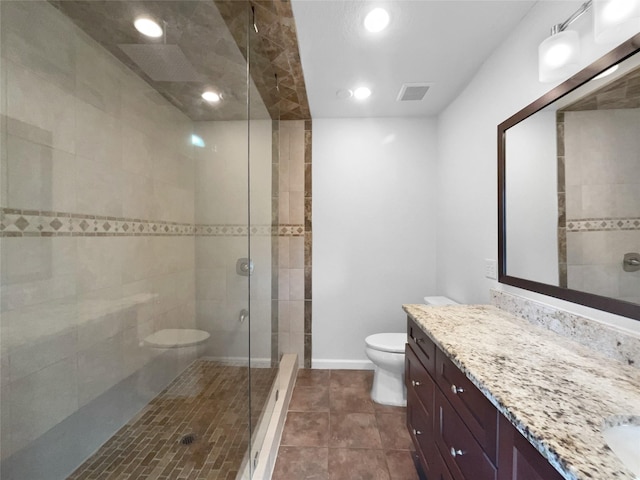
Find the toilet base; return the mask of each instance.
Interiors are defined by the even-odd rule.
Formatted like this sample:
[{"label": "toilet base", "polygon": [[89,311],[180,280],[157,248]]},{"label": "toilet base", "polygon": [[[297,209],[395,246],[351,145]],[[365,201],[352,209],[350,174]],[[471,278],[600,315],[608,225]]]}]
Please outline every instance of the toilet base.
[{"label": "toilet base", "polygon": [[376,366],[374,374],[373,384],[371,392],[371,397],[374,402],[384,405],[406,407],[406,387],[404,384],[404,379],[403,374],[393,373]]}]

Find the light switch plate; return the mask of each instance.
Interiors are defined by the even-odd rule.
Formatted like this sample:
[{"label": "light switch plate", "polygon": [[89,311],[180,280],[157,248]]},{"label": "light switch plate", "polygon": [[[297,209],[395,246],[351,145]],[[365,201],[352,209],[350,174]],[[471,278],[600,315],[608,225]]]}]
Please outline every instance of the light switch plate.
[{"label": "light switch plate", "polygon": [[497,261],[495,260],[489,259],[485,259],[485,277],[491,279],[496,280],[497,278]]}]

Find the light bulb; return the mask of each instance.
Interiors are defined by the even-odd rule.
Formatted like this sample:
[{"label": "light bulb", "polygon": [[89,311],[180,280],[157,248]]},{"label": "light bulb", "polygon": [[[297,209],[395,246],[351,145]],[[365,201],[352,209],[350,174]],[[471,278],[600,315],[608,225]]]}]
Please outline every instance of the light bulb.
[{"label": "light bulb", "polygon": [[135,28],[141,33],[146,36],[157,38],[163,35],[163,29],[158,23],[151,19],[147,17],[138,17],[134,22]]},{"label": "light bulb", "polygon": [[546,64],[553,68],[559,67],[565,64],[567,60],[571,55],[572,51],[571,47],[568,44],[562,43],[561,44],[553,45],[546,53],[544,57]]},{"label": "light bulb", "polygon": [[221,96],[217,93],[212,91],[204,91],[206,92],[202,93],[202,98],[208,102],[215,103],[220,101],[221,100]]},{"label": "light bulb", "polygon": [[628,17],[633,10],[635,6],[633,0],[609,0],[602,10],[603,19],[608,22],[618,22]]},{"label": "light bulb", "polygon": [[594,32],[596,43],[602,43],[619,44],[639,33],[640,33],[640,0],[594,0],[593,6],[594,14]]},{"label": "light bulb", "polygon": [[353,93],[354,97],[359,100],[363,100],[369,97],[372,93],[370,89],[366,87],[360,87],[356,89],[355,89]]},{"label": "light bulb", "polygon": [[539,80],[542,82],[552,82],[558,80],[564,80],[576,72],[578,67],[579,53],[580,48],[578,32],[566,30],[555,34],[545,39],[539,46]]},{"label": "light bulb", "polygon": [[379,32],[383,30],[388,26],[390,19],[389,15],[387,11],[381,8],[375,8],[365,16],[364,25],[367,30],[373,33]]}]

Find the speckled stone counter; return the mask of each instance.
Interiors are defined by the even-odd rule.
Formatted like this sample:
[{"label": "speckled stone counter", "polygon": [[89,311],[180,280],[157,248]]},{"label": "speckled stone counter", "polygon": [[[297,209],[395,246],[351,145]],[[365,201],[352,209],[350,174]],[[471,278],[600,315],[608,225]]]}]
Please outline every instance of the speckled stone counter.
[{"label": "speckled stone counter", "polygon": [[497,408],[537,449],[568,480],[618,479],[633,480],[637,479],[606,446],[600,430],[607,421],[616,422],[621,416],[640,415],[640,370],[596,353],[579,344],[491,306],[445,306],[403,305],[404,309]]}]

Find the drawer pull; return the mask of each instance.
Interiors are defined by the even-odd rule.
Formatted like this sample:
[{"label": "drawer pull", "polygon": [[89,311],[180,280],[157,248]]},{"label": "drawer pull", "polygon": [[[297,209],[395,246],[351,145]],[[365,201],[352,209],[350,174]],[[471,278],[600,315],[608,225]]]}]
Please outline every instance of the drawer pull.
[{"label": "drawer pull", "polygon": [[452,384],[451,387],[451,392],[454,394],[464,393],[464,389],[460,387],[458,387],[454,384]]},{"label": "drawer pull", "polygon": [[424,338],[418,337],[419,338],[414,338],[414,339],[416,343],[420,343],[424,342]]},{"label": "drawer pull", "polygon": [[412,381],[411,380],[412,386],[416,387],[421,385],[422,384],[418,381],[413,380]]},{"label": "drawer pull", "polygon": [[414,429],[413,428],[413,433],[415,436],[422,435],[422,432],[418,430]]},{"label": "drawer pull", "polygon": [[452,457],[460,456],[464,455],[465,452],[461,450],[457,449],[456,449],[453,447],[450,448],[450,453]]}]

